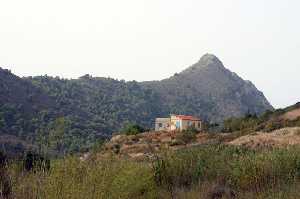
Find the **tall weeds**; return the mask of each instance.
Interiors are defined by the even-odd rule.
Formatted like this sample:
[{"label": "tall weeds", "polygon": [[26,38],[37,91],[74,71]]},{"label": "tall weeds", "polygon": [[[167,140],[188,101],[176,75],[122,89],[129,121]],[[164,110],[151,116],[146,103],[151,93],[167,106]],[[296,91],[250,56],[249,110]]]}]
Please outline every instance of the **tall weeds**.
[{"label": "tall weeds", "polygon": [[24,172],[18,164],[11,164],[7,172],[11,180],[13,198],[19,199],[128,199],[143,198],[147,199],[190,198],[207,198],[207,193],[217,186],[223,186],[237,194],[239,198],[267,198],[271,195],[280,199],[273,192],[284,198],[299,198],[296,191],[299,187],[300,169],[300,147],[285,149],[275,149],[263,151],[254,151],[236,147],[216,145],[207,146],[160,154],[151,162],[136,162],[113,157],[83,161],[75,157],[67,157],[62,160],[53,161],[50,171],[38,171]]},{"label": "tall weeds", "polygon": [[45,199],[109,199],[107,198],[115,199],[122,198],[126,199],[137,198],[155,198],[155,194],[157,193],[154,181],[148,166],[124,160],[118,160],[113,158],[109,158],[101,161],[82,162],[74,157],[68,157],[63,160],[55,162],[49,173],[42,172],[16,173],[15,171],[13,187],[14,197],[17,199],[38,199],[36,198]]},{"label": "tall weeds", "polygon": [[200,184],[220,182],[233,189],[242,192],[248,191],[258,193],[268,189],[277,189],[288,184],[292,184],[298,182],[300,175],[300,148],[280,149],[276,149],[269,151],[254,151],[241,148],[224,146],[207,146],[200,149],[191,149],[164,155],[154,167],[154,173],[157,181],[161,183],[171,191],[169,195],[173,195],[174,189],[183,189]]}]

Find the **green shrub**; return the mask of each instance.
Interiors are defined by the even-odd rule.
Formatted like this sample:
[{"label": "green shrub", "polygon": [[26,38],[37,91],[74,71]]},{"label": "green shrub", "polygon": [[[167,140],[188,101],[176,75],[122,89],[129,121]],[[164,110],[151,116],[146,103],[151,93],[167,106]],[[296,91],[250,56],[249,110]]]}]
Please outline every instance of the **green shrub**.
[{"label": "green shrub", "polygon": [[124,134],[129,135],[136,135],[145,131],[146,130],[142,127],[136,124],[128,124],[120,131]]},{"label": "green shrub", "polygon": [[192,127],[189,128],[185,130],[184,130],[176,135],[176,138],[177,142],[187,144],[196,140],[196,134],[198,133],[197,129],[196,129]]},{"label": "green shrub", "polygon": [[227,184],[238,190],[262,190],[268,187],[272,187],[295,182],[295,179],[299,179],[300,175],[300,148],[282,149],[276,149],[268,151],[259,152],[237,147],[227,146],[208,146],[206,147],[196,148],[164,155],[161,159],[157,160],[154,167],[153,166],[156,181],[159,185],[167,188],[171,191],[179,187],[184,187],[205,182],[210,182],[217,181],[221,179],[225,180]]},{"label": "green shrub", "polygon": [[57,161],[53,166],[50,173],[37,173],[32,172],[24,176],[13,176],[14,182],[13,190],[16,199],[31,198],[56,199],[73,198],[71,199],[95,198],[104,199],[108,198],[113,199],[123,198],[121,199],[141,198],[152,199],[156,198],[157,192],[154,180],[150,167],[145,164],[142,164],[113,158],[109,158],[100,160],[96,160],[92,162],[83,162],[74,157],[70,157]]},{"label": "green shrub", "polygon": [[0,198],[10,198],[12,195],[12,190],[10,178],[9,178],[7,170],[7,163],[6,156],[0,150]]},{"label": "green shrub", "polygon": [[91,152],[97,153],[95,152],[100,152],[103,148],[104,143],[105,145],[106,140],[102,139],[98,139],[100,140],[95,141],[95,145],[94,143],[91,149],[93,151]]},{"label": "green shrub", "polygon": [[231,118],[224,121],[222,132],[231,132],[245,130],[245,129],[252,130],[256,128],[262,121],[262,118],[257,117],[256,115],[247,114],[243,117],[239,118]]},{"label": "green shrub", "polygon": [[[203,192],[207,192],[209,187],[220,181],[224,181],[228,187],[239,193],[238,198],[248,198],[242,195],[249,192],[249,198],[254,198],[259,195],[262,198],[266,198],[271,191],[275,191],[282,196],[289,191],[282,188],[294,185],[299,188],[298,184],[300,177],[300,147],[291,147],[287,149],[274,149],[266,151],[255,151],[241,147],[218,145],[209,145],[177,151],[169,151],[163,154],[157,155],[150,165],[149,162],[137,162],[110,157],[98,159],[92,157],[90,161],[81,161],[76,157],[67,157],[62,160],[58,160],[54,161],[49,172],[40,171],[24,173],[18,169],[17,164],[11,164],[8,170],[11,180],[13,195],[15,199],[24,198],[63,199],[67,198],[78,199],[85,198],[114,199],[125,198],[123,199],[138,198],[152,199],[167,198],[177,198],[179,189],[187,191],[196,187],[203,187]],[[201,198],[199,192],[195,192],[194,197],[184,197],[187,198]],[[293,192],[289,195],[293,198]]]}]

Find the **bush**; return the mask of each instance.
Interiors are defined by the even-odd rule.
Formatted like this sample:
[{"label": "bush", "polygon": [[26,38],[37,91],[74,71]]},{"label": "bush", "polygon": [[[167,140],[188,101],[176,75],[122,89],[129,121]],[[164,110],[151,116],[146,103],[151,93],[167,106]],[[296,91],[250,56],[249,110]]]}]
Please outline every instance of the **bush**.
[{"label": "bush", "polygon": [[157,198],[157,191],[153,176],[151,172],[151,168],[145,164],[136,163],[124,160],[116,159],[112,157],[99,160],[89,161],[81,161],[75,157],[68,157],[64,159],[56,161],[51,168],[50,173],[36,172],[37,173],[32,172],[22,177],[15,176],[14,191],[14,195],[16,199],[31,198],[56,199],[72,198],[73,199],[94,198],[127,199],[138,198],[153,199]]},{"label": "bush", "polygon": [[127,124],[122,130],[121,132],[124,134],[129,135],[136,135],[145,131],[146,130],[142,127],[136,124]]},{"label": "bush", "polygon": [[[215,193],[223,192],[228,195],[228,193],[236,193],[237,198],[273,198],[268,196],[268,189],[272,195],[280,194],[284,195],[287,191],[282,187],[290,187],[299,183],[300,175],[300,147],[291,147],[287,149],[274,149],[266,151],[255,151],[241,147],[217,145],[209,145],[177,151],[170,151],[155,157],[151,168],[149,162],[137,162],[120,159],[113,157],[103,157],[99,159],[95,158],[88,161],[81,161],[76,157],[67,157],[62,160],[58,160],[54,161],[49,172],[40,171],[25,173],[10,172],[13,188],[13,195],[15,199],[32,198],[54,199],[59,198],[70,198],[74,199],[89,198],[104,198],[117,199],[122,198],[126,199],[135,198],[155,199],[164,198],[201,198],[199,192],[195,193],[195,197],[179,197],[178,191],[182,190],[187,191],[196,187],[203,187],[203,194],[211,190]],[[244,193],[252,193],[253,197],[242,197]],[[211,189],[210,185],[217,185],[215,189]],[[270,191],[276,191],[274,194]],[[259,195],[263,197],[255,197]]]},{"label": "bush", "polygon": [[6,162],[6,156],[4,155],[5,154],[0,151],[0,168],[3,168],[5,166]]},{"label": "bush", "polygon": [[196,134],[198,133],[197,129],[191,127],[186,130],[184,130],[176,135],[176,140],[180,143],[182,143],[187,144],[196,140]]},{"label": "bush", "polygon": [[32,152],[28,152],[25,157],[23,161],[24,169],[27,171],[34,171],[38,170],[47,171],[50,169],[50,159],[48,159],[36,153]]},{"label": "bush", "polygon": [[3,199],[10,198],[11,194],[12,194],[12,190],[10,178],[9,178],[7,170],[7,162],[6,157],[0,150],[0,198],[5,198]]},{"label": "bush", "polygon": [[280,149],[276,149],[269,151],[260,152],[232,146],[217,146],[208,146],[165,154],[163,157],[155,161],[153,168],[154,175],[158,186],[164,187],[172,193],[178,187],[190,187],[197,184],[207,182],[216,182],[223,179],[226,184],[236,190],[251,191],[251,190],[260,191],[273,187],[294,183],[300,176],[300,148]]},{"label": "bush", "polygon": [[106,141],[107,140],[101,139],[100,139],[96,141],[94,145],[93,143],[92,149],[91,147],[92,152],[96,153],[102,151],[104,145]]},{"label": "bush", "polygon": [[243,117],[239,118],[231,118],[224,121],[222,132],[226,132],[224,133],[231,132],[245,130],[254,130],[262,121],[262,119],[257,117],[256,115],[247,114]]}]

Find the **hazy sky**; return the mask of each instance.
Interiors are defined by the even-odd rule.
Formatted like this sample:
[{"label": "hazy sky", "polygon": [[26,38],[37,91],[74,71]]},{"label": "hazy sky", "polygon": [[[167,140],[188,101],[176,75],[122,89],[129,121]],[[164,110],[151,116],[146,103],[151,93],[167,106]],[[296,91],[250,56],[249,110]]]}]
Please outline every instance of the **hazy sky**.
[{"label": "hazy sky", "polygon": [[75,78],[88,73],[94,76],[108,76],[120,79],[131,80],[157,80],[169,77],[198,61],[202,55],[208,52],[216,55],[222,60],[226,67],[235,72],[245,79],[251,80],[266,96],[274,106],[279,107],[290,105],[300,100],[300,4],[300,0],[169,0],[35,0],[0,0],[0,67],[11,69],[16,74],[22,76],[45,74],[70,78]]}]

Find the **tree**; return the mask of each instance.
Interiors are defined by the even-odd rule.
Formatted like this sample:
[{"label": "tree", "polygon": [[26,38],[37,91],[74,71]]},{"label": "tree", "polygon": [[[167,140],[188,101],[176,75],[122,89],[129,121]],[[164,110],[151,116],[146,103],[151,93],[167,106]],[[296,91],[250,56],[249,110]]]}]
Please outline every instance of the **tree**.
[{"label": "tree", "polygon": [[12,193],[12,187],[10,179],[8,173],[6,165],[6,157],[0,150],[0,198],[10,198],[10,197]]},{"label": "tree", "polygon": [[70,128],[70,121],[63,117],[60,117],[55,120],[51,126],[52,126],[49,132],[49,143],[50,147],[56,150],[60,153],[62,153],[64,149],[64,139]]},{"label": "tree", "polygon": [[4,118],[1,118],[0,116],[0,127],[1,129],[5,127],[5,122]]}]

